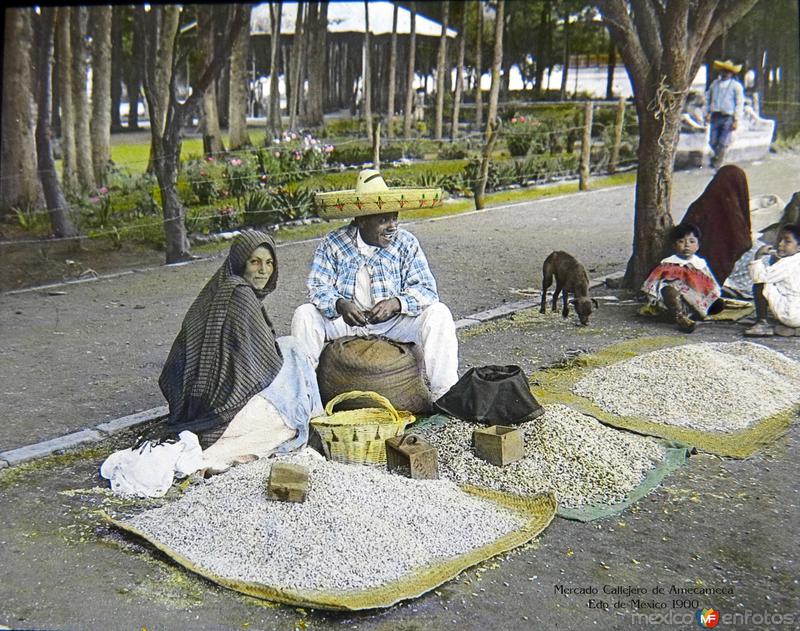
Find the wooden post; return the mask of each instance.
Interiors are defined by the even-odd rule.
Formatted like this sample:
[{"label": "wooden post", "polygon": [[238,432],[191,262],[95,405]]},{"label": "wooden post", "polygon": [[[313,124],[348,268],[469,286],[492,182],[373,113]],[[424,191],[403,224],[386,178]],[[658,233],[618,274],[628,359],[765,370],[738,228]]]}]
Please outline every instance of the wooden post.
[{"label": "wooden post", "polygon": [[584,123],[579,176],[579,189],[584,191],[589,189],[590,159],[591,133],[593,113],[593,105],[592,101],[587,101],[585,105]]},{"label": "wooden post", "polygon": [[378,120],[375,125],[373,136],[373,168],[376,170],[380,170],[380,154],[381,132],[381,122]]},{"label": "wooden post", "polygon": [[488,131],[488,136],[483,149],[479,173],[478,180],[475,184],[474,193],[476,210],[480,210],[484,208],[484,197],[488,176],[488,172],[491,154],[495,145],[498,136],[499,128],[499,119],[489,122]]},{"label": "wooden post", "polygon": [[614,131],[614,139],[608,168],[608,172],[612,174],[616,172],[618,166],[620,149],[623,131],[625,108],[625,101],[624,97],[620,97],[617,106]]}]

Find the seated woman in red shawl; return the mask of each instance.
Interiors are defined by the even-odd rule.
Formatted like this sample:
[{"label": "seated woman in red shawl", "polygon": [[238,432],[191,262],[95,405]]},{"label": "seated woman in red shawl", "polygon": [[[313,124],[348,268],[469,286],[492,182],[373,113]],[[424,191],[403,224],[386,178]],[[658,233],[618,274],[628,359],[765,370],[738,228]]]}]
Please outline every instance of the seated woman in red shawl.
[{"label": "seated woman in red shawl", "polygon": [[683,223],[673,228],[670,236],[674,253],[660,262],[652,271],[642,286],[642,291],[649,297],[649,304],[642,313],[655,314],[666,311],[670,320],[676,323],[680,331],[691,332],[695,329],[695,321],[692,317],[702,319],[710,312],[719,311],[718,301],[721,290],[706,261],[696,254],[700,246],[701,231],[693,224]]},{"label": "seated woman in red shawl", "polygon": [[749,202],[749,190],[746,175],[742,169],[730,164],[720,168],[703,193],[690,205],[681,222],[683,224],[691,224],[697,227],[703,236],[697,255],[706,261],[714,277],[719,284],[723,285],[733,270],[738,259],[752,247],[750,207]]}]

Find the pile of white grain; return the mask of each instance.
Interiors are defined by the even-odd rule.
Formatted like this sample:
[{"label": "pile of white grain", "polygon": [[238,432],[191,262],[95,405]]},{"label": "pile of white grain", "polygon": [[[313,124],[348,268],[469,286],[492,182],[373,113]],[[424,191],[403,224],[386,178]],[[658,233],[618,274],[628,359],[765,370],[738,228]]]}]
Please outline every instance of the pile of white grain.
[{"label": "pile of white grain", "polygon": [[575,384],[573,392],[589,399],[606,411],[619,416],[634,416],[672,425],[707,431],[730,432],[746,428],[755,422],[788,408],[800,401],[800,363],[764,346],[748,342],[704,343],[680,346],[653,351],[627,360],[594,370]]},{"label": "pile of white grain", "polygon": [[[221,577],[295,590],[319,590],[325,592],[368,589],[391,582],[418,568],[471,551],[523,526],[525,518],[460,490],[454,483],[442,480],[420,481],[395,476],[369,467],[328,462],[309,450],[300,453],[275,459],[263,459],[234,469],[189,489],[183,497],[173,503],[140,514],[128,522],[205,569]],[[276,461],[300,464],[310,468],[310,487],[305,503],[292,503],[266,500],[265,489],[271,465]]]},{"label": "pile of white grain", "polygon": [[546,405],[544,415],[519,425],[525,444],[525,454],[522,459],[501,467],[488,463],[476,455],[471,445],[473,432],[477,425],[454,419],[442,427],[430,427],[418,432],[437,448],[440,476],[462,484],[470,484],[518,494],[529,495],[551,491],[555,493],[560,506],[574,508],[589,505],[611,505],[621,502],[665,456],[665,449],[654,439],[604,426],[595,419],[562,405]]}]

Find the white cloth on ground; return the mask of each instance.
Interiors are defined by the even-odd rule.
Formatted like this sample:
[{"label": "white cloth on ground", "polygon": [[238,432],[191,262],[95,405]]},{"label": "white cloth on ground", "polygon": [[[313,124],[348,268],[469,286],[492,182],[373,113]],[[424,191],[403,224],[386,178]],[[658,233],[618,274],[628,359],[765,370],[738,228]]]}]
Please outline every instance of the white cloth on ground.
[{"label": "white cloth on ground", "polygon": [[179,434],[179,441],[156,444],[147,441],[137,449],[133,448],[115,452],[104,461],[100,468],[100,475],[109,480],[112,491],[117,495],[145,497],[163,497],[172,484],[174,476],[185,477],[203,467],[202,450],[196,435],[189,431],[184,431]]},{"label": "white cloth on ground", "polygon": [[753,260],[750,266],[750,270],[754,284],[764,283],[763,294],[772,312],[781,323],[789,327],[800,328],[800,252],[793,255],[777,259],[774,263],[768,264],[768,257],[763,257]]},{"label": "white cloth on ground", "polygon": [[442,302],[435,302],[417,316],[397,315],[384,322],[356,327],[346,324],[342,317],[331,320],[324,317],[313,304],[300,305],[295,311],[291,327],[293,337],[307,349],[307,354],[317,362],[326,341],[346,336],[358,336],[379,335],[398,342],[417,344],[422,353],[432,396],[435,401],[451,388],[458,380],[458,343],[451,311]]}]

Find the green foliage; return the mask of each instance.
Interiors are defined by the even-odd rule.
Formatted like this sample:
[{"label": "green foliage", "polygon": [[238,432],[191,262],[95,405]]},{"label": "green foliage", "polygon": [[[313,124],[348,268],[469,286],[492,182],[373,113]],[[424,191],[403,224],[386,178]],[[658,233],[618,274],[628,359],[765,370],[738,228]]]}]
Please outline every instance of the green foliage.
[{"label": "green foliage", "polygon": [[[373,162],[373,148],[371,144],[363,142],[349,142],[335,147],[330,154],[330,162],[354,166]],[[419,143],[405,142],[393,142],[382,145],[380,149],[380,158],[382,163],[397,161],[403,159],[418,159],[424,157]]]},{"label": "green foliage", "polygon": [[183,183],[187,184],[192,193],[201,205],[208,205],[220,197],[219,181],[222,176],[223,168],[217,165],[216,161],[213,157],[209,157],[204,160],[193,160],[186,164],[179,179],[179,194]]},{"label": "green foliage", "polygon": [[460,159],[465,158],[468,154],[468,150],[466,146],[456,142],[444,144],[438,151],[438,158],[445,160]]},{"label": "green foliage", "polygon": [[18,223],[23,230],[36,234],[46,232],[50,229],[50,221],[48,213],[43,211],[38,211],[33,207],[27,207],[23,208],[17,207],[12,207],[11,210],[13,212]]},{"label": "green foliage", "polygon": [[357,136],[362,137],[366,135],[366,123],[362,120],[353,118],[351,119],[337,119],[326,123],[321,133],[320,137],[325,139],[347,136]]},{"label": "green foliage", "polygon": [[316,215],[313,203],[313,191],[306,188],[298,188],[292,191],[284,186],[274,189],[261,190],[250,193],[245,203],[242,224],[252,226],[268,226],[287,221],[310,218]]},{"label": "green foliage", "polygon": [[[475,191],[477,187],[479,179],[481,158],[472,158],[464,168],[463,181],[466,187],[471,191]],[[498,189],[500,183],[500,173],[496,162],[490,161],[488,169],[487,181],[485,191],[487,192]]]},{"label": "green foliage", "polygon": [[233,205],[228,204],[224,206],[217,208],[215,213],[210,218],[210,227],[213,232],[226,232],[236,229],[241,223],[239,213]]},{"label": "green foliage", "polygon": [[292,182],[300,181],[314,174],[324,172],[335,147],[331,145],[322,143],[308,133],[287,131],[269,145],[257,151],[256,156],[257,168],[262,185],[285,185]]},{"label": "green foliage", "polygon": [[257,186],[257,179],[255,170],[251,162],[250,157],[245,155],[241,157],[237,156],[232,156],[226,159],[222,174],[223,189],[222,192],[223,196],[229,196],[237,199],[237,204],[241,205],[241,200],[249,191],[254,190]]}]

